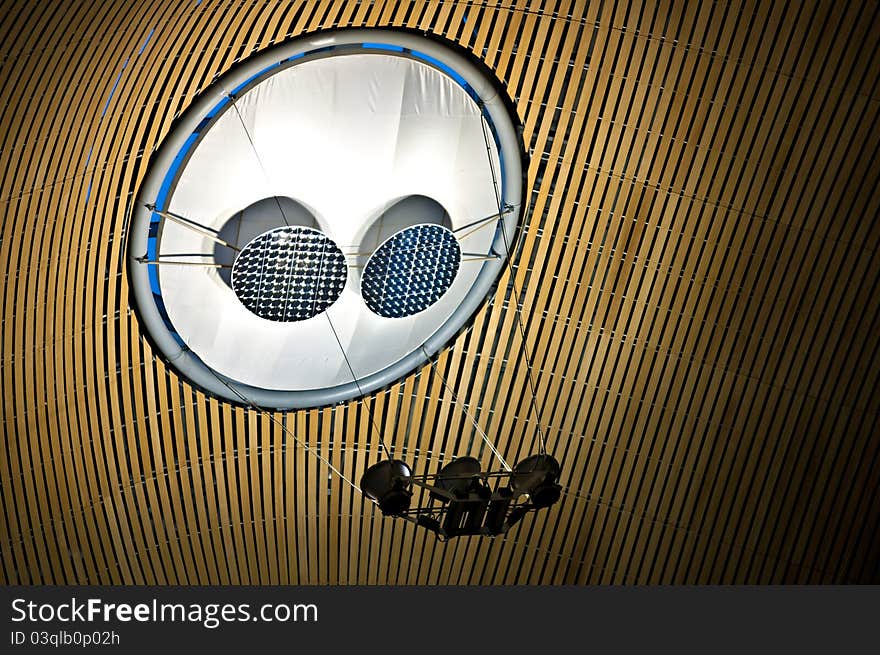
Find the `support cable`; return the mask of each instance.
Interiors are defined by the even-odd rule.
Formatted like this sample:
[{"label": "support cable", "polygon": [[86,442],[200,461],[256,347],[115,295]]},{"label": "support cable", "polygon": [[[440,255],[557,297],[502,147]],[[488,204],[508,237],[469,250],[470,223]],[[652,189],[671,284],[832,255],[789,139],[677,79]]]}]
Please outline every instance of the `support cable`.
[{"label": "support cable", "polygon": [[287,427],[283,422],[278,420],[274,415],[246,397],[211,368],[207,367],[214,377],[225,386],[245,404],[262,416],[266,416],[271,421],[277,425],[308,453],[313,455],[320,461],[326,465],[343,480],[360,493],[362,493],[360,488],[314,449],[309,447],[306,443],[299,439],[294,432]]},{"label": "support cable", "polygon": [[[263,173],[267,186],[269,182],[269,175],[256,148],[252,137],[237,106],[235,96],[228,94],[229,98],[257,161]],[[325,312],[329,324],[342,353],[357,388],[361,396],[363,395],[359,380],[356,376],[328,313]],[[364,404],[383,451],[391,461],[392,457],[390,451],[385,443],[372,412],[365,399]],[[287,226],[291,226],[277,195],[272,194],[282,218]],[[353,486],[357,488],[351,481],[346,479],[340,472],[331,466],[334,471]],[[233,392],[247,402],[243,396],[224,382]],[[261,411],[255,404],[250,405]],[[317,294],[317,287],[313,293]]]},{"label": "support cable", "polygon": [[[237,116],[264,176],[267,186],[267,191],[269,186],[269,176],[258,153],[251,135],[236,104],[236,97],[230,94],[227,95]],[[277,205],[286,226],[290,225],[277,194],[271,193]]]},{"label": "support cable", "polygon": [[459,399],[457,395],[442,374],[440,374],[436,366],[436,361],[427,352],[423,343],[420,347],[423,353],[428,360],[434,372],[442,382],[444,386],[450,393],[455,404],[460,407],[465,414],[471,421],[483,440],[487,445],[506,471],[511,471],[512,469],[503,457],[485,432],[481,427],[475,417],[469,412],[467,407]]},{"label": "support cable", "polygon": [[[500,223],[507,257],[505,259],[509,273],[514,302],[515,314],[521,335],[521,353],[525,360],[527,367],[528,384],[530,389],[532,410],[536,419],[540,448],[540,454],[546,454],[546,444],[536,399],[536,389],[534,381],[531,360],[526,343],[526,335],[520,307],[519,293],[516,286],[515,275],[511,262],[512,253],[503,218]],[[499,216],[501,216],[503,210],[501,197],[497,178],[492,159],[492,155],[487,126],[487,119],[485,115],[485,106],[481,101],[480,105],[481,113],[481,125],[487,153],[488,160]]]},{"label": "support cable", "polygon": [[[364,393],[360,385],[359,379],[355,373],[341,341],[329,315],[329,311],[324,311],[325,315],[332,332],[341,351],[349,371],[361,397],[364,398]],[[391,453],[384,440],[375,419],[375,417],[365,398],[362,401],[378,438],[382,449],[390,461],[393,460]]]}]

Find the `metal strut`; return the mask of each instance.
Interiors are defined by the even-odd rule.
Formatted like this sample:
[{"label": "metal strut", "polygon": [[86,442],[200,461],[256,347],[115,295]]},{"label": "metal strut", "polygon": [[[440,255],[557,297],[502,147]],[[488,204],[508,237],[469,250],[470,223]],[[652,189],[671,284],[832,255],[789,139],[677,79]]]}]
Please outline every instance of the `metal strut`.
[{"label": "metal strut", "polygon": [[236,251],[240,251],[240,249],[234,245],[229,243],[217,236],[217,232],[192,220],[165,210],[158,210],[154,204],[145,204],[146,208],[151,211],[166,219],[181,225],[205,236],[211,240],[224,246]]}]

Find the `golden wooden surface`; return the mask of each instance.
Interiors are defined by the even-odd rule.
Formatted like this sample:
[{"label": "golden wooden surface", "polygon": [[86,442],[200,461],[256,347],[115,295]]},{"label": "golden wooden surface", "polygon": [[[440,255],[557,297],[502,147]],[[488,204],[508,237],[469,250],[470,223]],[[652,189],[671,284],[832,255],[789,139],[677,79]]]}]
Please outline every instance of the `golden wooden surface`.
[{"label": "golden wooden surface", "polygon": [[[0,451],[0,580],[4,583],[765,583],[880,582],[879,222],[880,208],[880,3],[768,2],[365,1],[5,2],[0,17],[0,268],[3,274],[2,340],[3,445]],[[123,252],[126,214],[150,156],[178,113],[232,63],[285,38],[327,27],[377,25],[427,29],[477,52],[506,84],[525,126],[531,208],[515,270],[549,449],[563,462],[565,495],[548,513],[530,516],[504,539],[461,538],[444,545],[408,524],[388,519],[265,416],[204,397],[154,357],[130,308]],[[512,462],[537,449],[519,337],[506,273],[475,323],[439,356],[438,371]],[[490,454],[436,372],[427,367],[366,401],[394,451],[422,471],[469,452],[490,465]],[[363,403],[274,416],[353,481],[377,458],[379,445]]]}]

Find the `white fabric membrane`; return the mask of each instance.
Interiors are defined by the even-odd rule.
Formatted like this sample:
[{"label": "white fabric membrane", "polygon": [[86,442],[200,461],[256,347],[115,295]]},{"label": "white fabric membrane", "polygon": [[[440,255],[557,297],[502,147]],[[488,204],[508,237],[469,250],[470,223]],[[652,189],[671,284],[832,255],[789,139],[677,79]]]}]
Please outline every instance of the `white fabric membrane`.
[{"label": "white fabric membrane", "polygon": [[[274,74],[246,92],[218,118],[193,151],[170,198],[169,210],[218,230],[235,213],[268,196],[289,196],[312,210],[320,229],[348,254],[359,252],[365,232],[384,211],[401,199],[418,194],[437,200],[449,213],[453,230],[498,211],[479,107],[452,78],[424,63],[401,56],[360,52],[305,61]],[[326,313],[294,324],[263,320],[246,309],[213,268],[190,266],[161,266],[160,287],[169,318],[184,341],[208,366],[233,379],[253,386],[278,390],[324,389],[353,380],[328,320],[329,316],[356,375],[361,379],[396,362],[421,346],[449,317],[467,293],[483,264],[465,257],[454,283],[437,303],[418,315],[400,319],[382,318],[370,312],[359,293],[359,270],[350,266],[345,291]],[[166,220],[161,236],[160,255],[213,252],[214,242],[194,231]],[[464,253],[488,254],[495,232],[490,225],[459,241]],[[491,155],[497,176],[500,172],[496,146],[490,136]]]}]

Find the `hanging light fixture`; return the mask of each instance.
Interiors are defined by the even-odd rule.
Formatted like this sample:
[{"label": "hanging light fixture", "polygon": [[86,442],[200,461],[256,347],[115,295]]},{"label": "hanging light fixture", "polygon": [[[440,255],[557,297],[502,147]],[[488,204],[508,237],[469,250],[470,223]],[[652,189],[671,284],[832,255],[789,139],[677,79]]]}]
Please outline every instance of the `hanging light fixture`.
[{"label": "hanging light fixture", "polygon": [[[434,474],[414,476],[409,466],[400,460],[384,460],[368,468],[361,480],[361,488],[365,495],[378,505],[383,514],[401,518],[433,532],[443,541],[457,536],[470,535],[497,536],[505,533],[529,512],[545,509],[556,503],[561,495],[561,487],[558,483],[562,467],[554,457],[544,453],[527,457],[510,470],[483,472],[478,460],[472,457],[461,457],[451,461]],[[413,486],[420,489],[417,506],[412,506]]]}]

